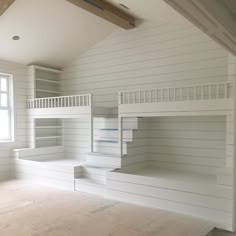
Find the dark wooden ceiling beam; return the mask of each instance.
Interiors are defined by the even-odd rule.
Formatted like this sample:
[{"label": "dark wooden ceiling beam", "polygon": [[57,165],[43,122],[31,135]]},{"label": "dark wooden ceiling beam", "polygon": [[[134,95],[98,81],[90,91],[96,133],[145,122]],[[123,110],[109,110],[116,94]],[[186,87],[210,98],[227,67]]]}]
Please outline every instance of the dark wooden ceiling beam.
[{"label": "dark wooden ceiling beam", "polygon": [[135,27],[135,18],[129,14],[123,11],[119,8],[103,0],[66,0],[69,2],[77,6],[106,20],[121,27],[125,29],[130,29]]},{"label": "dark wooden ceiling beam", "polygon": [[8,9],[15,0],[0,0],[0,16]]}]

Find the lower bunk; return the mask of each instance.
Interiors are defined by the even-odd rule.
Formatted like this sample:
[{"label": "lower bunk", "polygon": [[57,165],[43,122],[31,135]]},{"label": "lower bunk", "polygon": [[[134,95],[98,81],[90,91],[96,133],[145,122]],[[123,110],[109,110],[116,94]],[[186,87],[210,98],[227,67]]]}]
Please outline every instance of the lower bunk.
[{"label": "lower bunk", "polygon": [[232,231],[232,217],[233,202],[232,197],[233,195],[231,186],[219,185],[217,183],[216,175],[210,175],[193,173],[162,168],[153,166],[151,162],[147,162],[142,164],[127,166],[120,169],[109,172],[107,176],[107,197],[110,198],[121,201],[125,201],[144,206],[158,208],[185,214],[204,219],[213,223],[215,227],[227,230]]},{"label": "lower bunk", "polygon": [[219,184],[216,175],[188,172],[155,166],[151,161],[147,161],[137,164],[127,165],[117,169],[109,167],[100,167],[81,162],[76,159],[68,159],[64,157],[64,146],[32,149],[23,149],[15,150],[15,166],[17,178],[40,184],[47,185],[73,191],[78,191],[96,194],[108,198],[114,199],[120,201],[124,201],[153,208],[158,208],[188,215],[203,219],[211,222],[214,227],[232,231],[232,219],[233,199],[232,186],[228,186]]},{"label": "lower bunk", "polygon": [[65,158],[64,153],[64,147],[60,146],[53,146],[55,147],[37,148],[38,149],[33,148],[17,149],[14,150],[15,158],[15,165],[14,165],[16,176],[17,178],[29,181],[40,184],[56,187],[63,189],[74,191],[74,180],[80,175],[81,171],[81,162],[76,159],[71,159]]}]

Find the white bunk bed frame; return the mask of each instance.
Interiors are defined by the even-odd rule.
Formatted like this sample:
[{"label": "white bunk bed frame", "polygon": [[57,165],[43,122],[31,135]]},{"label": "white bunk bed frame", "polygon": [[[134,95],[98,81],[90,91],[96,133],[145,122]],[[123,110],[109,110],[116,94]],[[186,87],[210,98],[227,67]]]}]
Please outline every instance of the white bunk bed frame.
[{"label": "white bunk bed frame", "polygon": [[[76,188],[74,182],[76,177],[80,176],[82,162],[75,160],[69,160],[63,159],[64,148],[63,145],[57,146],[42,147],[36,148],[35,143],[35,133],[31,136],[34,140],[31,144],[31,148],[16,149],[13,151],[17,162],[17,175],[21,178],[31,179],[40,183],[49,184],[71,190]],[[102,107],[93,107],[92,94],[82,94],[80,95],[75,95],[39,98],[29,99],[27,102],[28,113],[32,120],[39,118],[39,119],[58,118],[75,118],[88,117],[88,121],[90,122],[90,152],[93,152],[93,118],[108,115],[113,111],[111,109]]]},{"label": "white bunk bed frame", "polygon": [[140,90],[120,91],[118,101],[119,127],[119,132],[120,154],[123,155],[123,119],[129,117],[149,117],[172,116],[198,116],[221,115],[234,115],[235,108],[234,93],[235,87],[233,82],[220,82],[222,83],[199,84],[188,86],[174,87],[154,88],[156,89]]},{"label": "white bunk bed frame", "polygon": [[91,148],[90,152],[93,152],[93,118],[103,116],[108,115],[112,112],[111,109],[103,107],[97,107],[93,106],[92,94],[82,94],[80,95],[73,95],[65,96],[49,97],[29,99],[27,105],[29,114],[33,119],[40,118],[80,118],[85,116],[89,117],[90,122]]},{"label": "white bunk bed frame", "polygon": [[[123,154],[123,120],[127,117],[147,117],[170,116],[187,116],[220,115],[232,115],[236,118],[236,111],[235,107],[236,101],[235,90],[235,85],[231,82],[226,82],[222,83],[200,84],[189,86],[143,90],[123,91],[119,93],[119,135],[120,157],[126,157]],[[106,108],[94,107],[91,94],[83,94],[79,95],[63,96],[43,98],[29,99],[28,103],[29,113],[33,118],[78,118],[87,115],[90,117],[91,131],[91,148],[90,152],[93,152],[93,117],[100,116],[104,116],[104,114],[110,114],[111,110]],[[115,182],[126,181],[126,176],[119,177],[119,170],[108,172],[108,193],[113,188],[109,189],[109,182],[112,186]],[[79,176],[81,162],[76,164],[72,163],[68,172],[75,176]],[[28,150],[24,151],[17,156],[21,159],[21,154],[23,161],[28,158]],[[234,203],[233,218],[235,219],[235,209],[236,195],[234,188],[233,205]],[[235,179],[235,161],[236,145],[234,145],[234,186],[236,182]],[[128,180],[137,178],[141,180],[141,176],[129,175]],[[222,228],[235,230],[235,225],[229,227],[222,225]],[[58,155],[58,146],[54,151],[54,147],[48,147]],[[234,134],[236,131],[236,125],[234,125]],[[45,150],[37,150],[41,152]],[[71,185],[71,178],[69,180]],[[123,180],[119,178],[124,178]],[[108,196],[113,196],[108,194]]]},{"label": "white bunk bed frame", "polygon": [[140,116],[145,117],[156,116],[169,116],[190,115],[188,116],[197,115],[221,115],[233,110],[233,98],[232,94],[233,88],[233,83],[227,82],[222,83],[204,84],[189,86],[175,87],[161,88],[145,90],[136,90],[119,92],[119,113],[120,117],[125,117]]},{"label": "white bunk bed frame", "polygon": [[100,107],[94,107],[92,104],[92,94],[83,94],[79,95],[73,95],[65,96],[49,97],[29,99],[27,106],[29,110],[29,114],[36,118],[77,118],[84,115],[92,115],[92,114],[97,116],[108,113],[108,109]]},{"label": "white bunk bed frame", "polygon": [[[231,115],[236,118],[236,104],[235,87],[234,82],[227,82],[229,81],[221,83],[203,84],[198,84],[189,86],[161,88],[141,90],[123,91],[119,92],[119,103],[118,107],[119,115],[119,130],[120,152],[122,156],[123,144],[123,119],[129,117],[149,117],[172,116],[198,116],[221,115]],[[236,230],[236,178],[236,145],[235,140],[236,126],[234,123],[234,134],[233,141],[234,139],[233,162],[233,194],[232,198],[233,202],[233,212],[232,227],[228,228],[223,225],[222,227],[228,230]],[[126,175],[127,174],[119,175],[119,171],[114,171],[110,172],[107,180],[113,182],[113,178],[117,177],[118,181],[125,181]],[[137,179],[141,179],[140,175]],[[130,182],[130,180],[126,182]]]}]

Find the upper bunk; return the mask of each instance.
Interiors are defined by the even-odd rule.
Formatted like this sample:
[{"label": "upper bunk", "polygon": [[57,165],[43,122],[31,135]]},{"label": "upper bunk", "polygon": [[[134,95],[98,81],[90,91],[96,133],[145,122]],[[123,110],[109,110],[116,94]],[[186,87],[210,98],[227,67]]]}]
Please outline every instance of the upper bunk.
[{"label": "upper bunk", "polygon": [[188,86],[176,87],[158,88],[145,90],[119,91],[119,113],[120,117],[140,117],[163,116],[183,116],[187,115],[191,116],[196,115],[225,115],[231,113],[234,107],[233,92],[234,87],[232,82],[225,82],[221,83],[199,84]]},{"label": "upper bunk", "polygon": [[27,100],[27,105],[28,111],[30,116],[34,118],[77,118],[88,115],[90,116],[94,115],[96,116],[100,116],[111,111],[105,108],[98,108],[93,106],[92,95],[90,94],[71,95],[65,96],[62,94],[63,88],[62,84],[61,75],[62,71],[56,69],[48,68],[36,65],[32,65],[28,67],[28,74],[30,85],[31,90],[29,95],[31,99]]},{"label": "upper bunk", "polygon": [[29,114],[34,117],[41,118],[39,117],[56,118],[78,117],[84,115],[90,115],[91,113],[91,94],[84,94],[84,95],[62,96],[53,97],[49,97],[30,99],[28,100],[28,104]]},{"label": "upper bunk", "polygon": [[27,104],[29,115],[35,118],[78,118],[84,116],[102,116],[109,113],[110,111],[109,109],[101,107],[94,107],[92,103],[92,94],[82,94],[80,95],[61,96],[53,97],[48,97],[29,99]]}]

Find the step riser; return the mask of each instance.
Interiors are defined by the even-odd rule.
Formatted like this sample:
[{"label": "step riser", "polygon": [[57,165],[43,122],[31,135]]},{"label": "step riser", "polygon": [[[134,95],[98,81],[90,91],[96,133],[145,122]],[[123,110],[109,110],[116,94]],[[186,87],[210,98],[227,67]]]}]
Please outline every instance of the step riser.
[{"label": "step riser", "polygon": [[[107,142],[103,141],[105,142],[96,142],[94,143],[94,147],[100,147],[115,148],[119,148],[119,143],[115,142]],[[127,143],[123,143],[123,147],[126,148],[127,148]]]},{"label": "step riser", "polygon": [[90,156],[88,155],[86,159],[86,163],[93,165],[99,165],[104,166],[117,168],[121,167],[121,158],[117,158],[106,156]]},{"label": "step riser", "polygon": [[109,171],[113,170],[113,168],[104,168],[100,166],[88,165],[82,167],[81,166],[82,170],[81,172],[86,174],[99,175],[106,176]]},{"label": "step riser", "polygon": [[[95,152],[106,153],[110,153],[119,154],[120,152],[120,148],[116,147],[104,147],[100,146],[99,148],[99,146],[95,146],[94,149]],[[123,147],[123,154],[127,154],[127,148],[125,147]]]},{"label": "step riser", "polygon": [[[106,123],[102,124],[100,123],[98,124],[94,124],[94,129],[100,130],[101,129],[118,129],[119,127],[118,123]],[[137,129],[137,124],[129,123],[127,124],[125,124],[123,125],[123,129],[132,130],[132,129],[135,130]]]},{"label": "step riser", "polygon": [[[97,129],[107,129],[105,128],[112,129],[118,129],[119,125],[118,124],[118,119],[116,118],[111,119],[103,118],[95,118],[94,121],[94,128]],[[126,129],[138,129],[138,119],[136,118],[128,118],[124,121],[123,126],[123,128]]]},{"label": "step riser", "polygon": [[[100,143],[99,142],[103,143],[102,142],[106,143],[109,142],[113,142],[111,141],[118,143],[119,139],[118,141],[118,137],[112,138],[101,137],[97,136],[99,137],[94,137],[94,142]],[[124,144],[129,143],[130,143],[134,140],[133,139],[129,138],[123,138],[123,142]]]},{"label": "step riser", "polygon": [[102,185],[106,184],[106,175],[88,174],[90,173],[82,173],[80,177],[81,178],[85,178],[92,181],[93,182],[97,184],[102,184]]},{"label": "step riser", "polygon": [[[96,130],[95,129],[94,134],[95,139],[104,138],[108,139],[109,138],[114,139],[118,139],[119,133],[117,130]],[[128,140],[131,141],[132,141],[133,137],[133,131],[131,130],[126,130],[124,131],[123,132],[123,138]]]}]

